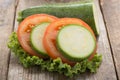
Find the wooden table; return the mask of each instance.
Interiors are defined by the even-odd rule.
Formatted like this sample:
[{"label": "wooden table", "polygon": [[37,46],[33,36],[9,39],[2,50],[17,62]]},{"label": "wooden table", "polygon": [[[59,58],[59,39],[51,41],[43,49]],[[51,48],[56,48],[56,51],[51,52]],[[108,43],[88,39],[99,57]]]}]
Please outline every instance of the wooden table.
[{"label": "wooden table", "polygon": [[[70,79],[62,75],[55,73],[48,72],[46,71],[42,71],[37,68],[33,68],[25,69],[22,65],[18,63],[18,59],[13,55],[15,54],[11,54],[11,51],[7,48],[7,44],[8,37],[13,30],[15,30],[18,24],[16,20],[17,14],[19,11],[28,7],[43,4],[49,2],[46,0],[0,0],[0,80],[120,80],[120,0],[102,0],[100,1],[96,0],[96,4],[100,4],[96,7],[98,8],[98,13],[99,19],[98,17],[99,22],[100,34],[98,42],[98,48],[97,52],[103,55],[103,61],[100,67],[97,72],[98,73],[93,74],[89,73],[82,74],[74,77]],[[71,0],[69,0],[61,0],[61,2],[67,2]],[[52,1],[54,0],[50,0]]]}]

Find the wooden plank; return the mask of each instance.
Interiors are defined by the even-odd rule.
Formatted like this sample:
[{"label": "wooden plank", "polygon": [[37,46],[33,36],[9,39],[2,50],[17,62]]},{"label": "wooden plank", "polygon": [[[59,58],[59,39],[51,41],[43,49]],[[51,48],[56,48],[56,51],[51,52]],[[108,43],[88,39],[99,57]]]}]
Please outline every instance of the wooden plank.
[{"label": "wooden plank", "polygon": [[12,30],[13,26],[14,17],[15,7],[15,0],[0,0],[0,80],[6,80],[7,78],[7,74],[9,59],[9,55],[10,51],[7,47],[7,43],[8,37]]},{"label": "wooden plank", "polygon": [[[69,78],[59,74],[55,73],[51,73],[46,71],[42,71],[37,68],[38,67],[27,69],[23,68],[23,66],[19,64],[17,58],[12,54],[10,59],[10,63],[8,76],[8,80],[117,80],[115,71],[113,62],[110,48],[108,41],[108,40],[105,27],[103,20],[103,18],[99,8],[98,1],[99,0],[96,0],[97,8],[96,6],[98,14],[99,19],[98,17],[98,23],[100,30],[101,33],[100,34],[98,41],[98,50],[97,52],[102,54],[103,56],[103,61],[101,65],[96,74],[87,73],[78,75],[79,76],[76,76],[71,79],[69,79]],[[36,5],[35,6],[46,3],[48,1],[41,0],[37,1],[39,0],[20,0],[17,10],[17,12],[28,7],[32,6]],[[15,30],[16,30],[18,23],[17,25],[17,21],[15,25]]]},{"label": "wooden plank", "polygon": [[110,41],[112,50],[115,63],[117,71],[118,76],[117,74],[119,80],[120,80],[120,60],[119,62],[120,56],[120,0],[103,0],[102,3],[101,7],[104,15],[105,21],[107,28]]}]

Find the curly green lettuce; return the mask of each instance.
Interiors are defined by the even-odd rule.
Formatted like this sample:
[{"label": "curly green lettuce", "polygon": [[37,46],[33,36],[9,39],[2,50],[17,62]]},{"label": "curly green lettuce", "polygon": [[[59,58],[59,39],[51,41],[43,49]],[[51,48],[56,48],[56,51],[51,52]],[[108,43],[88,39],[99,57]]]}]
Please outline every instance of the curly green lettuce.
[{"label": "curly green lettuce", "polygon": [[13,32],[10,37],[8,42],[8,46],[11,50],[19,59],[20,63],[24,65],[23,66],[27,68],[28,67],[34,66],[38,66],[43,70],[47,70],[51,72],[59,72],[60,74],[64,74],[64,75],[69,77],[73,77],[73,75],[82,73],[88,71],[93,72],[91,73],[95,73],[97,70],[97,69],[100,65],[102,61],[102,56],[100,55],[95,55],[93,59],[90,61],[87,60],[89,59],[86,59],[82,61],[77,63],[73,66],[71,66],[66,63],[62,63],[61,59],[59,58],[53,60],[53,59],[44,60],[36,56],[31,56],[26,53],[22,48],[19,42],[18,41],[17,35],[16,32]]}]

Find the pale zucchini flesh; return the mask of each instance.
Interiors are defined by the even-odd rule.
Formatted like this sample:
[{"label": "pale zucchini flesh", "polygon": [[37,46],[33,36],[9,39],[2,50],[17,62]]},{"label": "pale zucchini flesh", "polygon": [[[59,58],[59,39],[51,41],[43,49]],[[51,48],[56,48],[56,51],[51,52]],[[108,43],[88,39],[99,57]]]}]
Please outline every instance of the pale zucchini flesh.
[{"label": "pale zucchini flesh", "polygon": [[59,31],[57,38],[57,45],[59,50],[61,51],[62,55],[63,55],[70,60],[75,61],[80,61],[89,57],[93,52],[95,50],[96,42],[91,32],[82,26],[78,25],[68,25],[64,27]]},{"label": "pale zucchini flesh", "polygon": [[46,22],[42,23],[33,28],[31,32],[30,39],[31,45],[35,51],[36,51],[40,54],[44,56],[48,56],[48,55],[45,49],[44,50],[43,42],[43,38],[45,31],[47,27],[50,23],[49,22]]}]

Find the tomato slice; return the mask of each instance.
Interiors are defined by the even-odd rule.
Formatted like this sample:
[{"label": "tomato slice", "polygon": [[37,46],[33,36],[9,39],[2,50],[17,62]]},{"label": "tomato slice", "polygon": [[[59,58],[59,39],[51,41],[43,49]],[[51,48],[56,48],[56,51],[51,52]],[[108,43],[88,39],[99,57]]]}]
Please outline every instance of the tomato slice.
[{"label": "tomato slice", "polygon": [[39,24],[43,22],[53,22],[57,20],[58,18],[55,17],[50,15],[44,14],[36,14],[31,16],[30,16],[24,19],[19,25],[17,32],[18,39],[23,49],[31,55],[41,57],[39,58],[44,58],[46,57],[42,56],[32,49],[30,45],[30,38],[29,40],[30,36],[30,32],[31,30],[34,26]]},{"label": "tomato slice", "polygon": [[[44,36],[43,41],[44,46],[50,57],[54,59],[59,57],[63,60],[62,61],[71,65],[74,65],[75,62],[73,62],[67,59],[57,50],[56,43],[56,39],[58,32],[60,29],[62,27],[66,25],[73,24],[78,24],[83,26],[89,30],[93,35],[95,39],[96,40],[95,36],[91,28],[83,21],[79,19],[73,18],[62,18],[50,24],[47,28]],[[95,54],[96,50],[96,48],[94,52],[92,55],[91,55],[89,59],[92,59]]]}]

